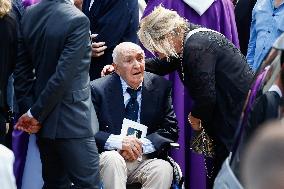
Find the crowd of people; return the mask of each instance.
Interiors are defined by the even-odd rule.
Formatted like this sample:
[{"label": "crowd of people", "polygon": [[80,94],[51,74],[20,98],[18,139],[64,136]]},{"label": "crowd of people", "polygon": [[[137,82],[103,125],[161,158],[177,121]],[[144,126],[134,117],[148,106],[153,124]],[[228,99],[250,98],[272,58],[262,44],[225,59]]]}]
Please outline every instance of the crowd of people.
[{"label": "crowd of people", "polygon": [[[108,189],[142,188],[146,189],[219,188],[269,188],[276,189],[282,187],[281,158],[284,153],[281,131],[284,121],[270,123],[262,129],[262,124],[268,121],[281,119],[283,114],[284,52],[284,9],[283,0],[259,0],[250,2],[225,0],[205,0],[201,2],[194,0],[107,0],[103,1],[89,0],[0,0],[0,32],[2,39],[0,43],[0,171],[0,182],[4,189],[63,189],[67,188]],[[170,150],[179,143],[180,150]],[[202,159],[201,164],[194,156]],[[277,155],[273,160],[268,159]]]}]

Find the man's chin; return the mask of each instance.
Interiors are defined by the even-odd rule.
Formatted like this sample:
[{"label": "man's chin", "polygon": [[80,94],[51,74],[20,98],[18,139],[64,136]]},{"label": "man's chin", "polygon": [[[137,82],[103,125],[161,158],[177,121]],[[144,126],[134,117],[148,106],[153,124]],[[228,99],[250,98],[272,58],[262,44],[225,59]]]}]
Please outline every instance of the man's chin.
[{"label": "man's chin", "polygon": [[[143,78],[138,80],[135,80],[135,82],[133,82],[133,85],[130,87],[135,88],[135,89],[138,88],[140,84],[143,82]],[[134,84],[134,83],[136,83]]]}]

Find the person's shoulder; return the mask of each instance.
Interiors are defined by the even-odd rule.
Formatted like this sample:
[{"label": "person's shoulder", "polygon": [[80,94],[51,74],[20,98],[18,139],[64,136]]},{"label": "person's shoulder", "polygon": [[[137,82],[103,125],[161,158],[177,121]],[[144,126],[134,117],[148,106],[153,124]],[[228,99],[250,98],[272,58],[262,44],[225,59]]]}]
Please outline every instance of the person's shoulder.
[{"label": "person's shoulder", "polygon": [[266,109],[268,105],[269,104],[270,104],[278,100],[280,100],[280,98],[279,94],[275,91],[268,91],[262,94],[259,94],[255,100],[255,102],[253,106],[255,107],[259,107],[261,106],[265,108]]},{"label": "person's shoulder", "polygon": [[88,22],[87,21],[89,20],[87,16],[81,11],[73,5],[65,3],[62,3],[60,4],[61,8],[58,8],[57,11],[64,15],[68,16],[68,18],[73,20],[76,19],[76,20],[79,19],[82,21]]},{"label": "person's shoulder", "polygon": [[152,81],[153,84],[156,84],[160,86],[164,85],[165,86],[171,86],[172,84],[172,82],[166,79],[162,76],[159,76],[159,75],[148,72],[145,71],[144,76],[147,79],[151,81]]},{"label": "person's shoulder", "polygon": [[66,3],[62,3],[57,6],[59,6],[54,12],[51,19],[61,19],[63,23],[64,22],[66,23],[65,28],[71,31],[74,31],[74,27],[75,29],[79,29],[83,32],[84,31],[89,31],[89,28],[90,22],[87,16],[81,11],[73,5],[71,5]]},{"label": "person's shoulder", "polygon": [[275,102],[280,101],[281,98],[279,94],[275,91],[269,91],[265,93],[264,96],[267,102]]},{"label": "person's shoulder", "polygon": [[106,76],[96,79],[91,81],[90,84],[92,90],[101,90],[110,85],[112,82],[115,76],[115,73],[111,73],[113,74],[110,74]]},{"label": "person's shoulder", "polygon": [[15,16],[13,12],[9,12],[7,15],[3,16],[4,17],[0,19],[2,25],[3,24],[11,26],[9,27],[13,26],[11,27],[16,27],[16,23],[17,24]]}]

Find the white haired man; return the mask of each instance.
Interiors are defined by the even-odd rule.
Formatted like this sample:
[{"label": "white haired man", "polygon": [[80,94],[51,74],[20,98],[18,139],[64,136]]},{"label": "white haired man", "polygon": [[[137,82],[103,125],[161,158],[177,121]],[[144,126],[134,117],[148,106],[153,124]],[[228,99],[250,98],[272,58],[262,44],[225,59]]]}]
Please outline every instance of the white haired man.
[{"label": "white haired man", "polygon": [[[92,100],[95,108],[98,113],[98,118],[100,127],[99,131],[95,136],[98,148],[101,153],[100,159],[101,175],[105,189],[126,189],[126,183],[141,183],[143,188],[147,189],[160,188],[166,189],[171,187],[173,175],[173,169],[167,161],[159,159],[166,150],[169,143],[178,140],[178,130],[176,117],[172,105],[171,90],[171,86],[170,82],[159,76],[150,73],[144,72],[145,64],[145,59],[143,50],[136,44],[129,42],[124,42],[115,47],[113,54],[113,64],[115,73],[93,81],[91,82]],[[124,117],[145,125],[149,128],[146,138],[139,139],[132,136],[121,136],[120,133]]]}]

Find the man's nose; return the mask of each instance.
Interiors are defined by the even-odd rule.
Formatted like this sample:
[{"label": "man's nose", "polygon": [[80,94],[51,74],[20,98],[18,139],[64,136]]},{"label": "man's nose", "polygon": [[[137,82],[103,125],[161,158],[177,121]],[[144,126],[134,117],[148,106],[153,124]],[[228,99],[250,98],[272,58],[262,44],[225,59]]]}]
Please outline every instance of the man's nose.
[{"label": "man's nose", "polygon": [[140,67],[140,62],[136,60],[133,62],[133,66],[136,67]]}]

